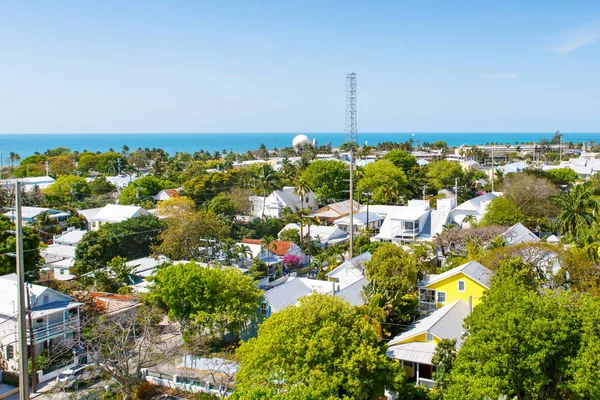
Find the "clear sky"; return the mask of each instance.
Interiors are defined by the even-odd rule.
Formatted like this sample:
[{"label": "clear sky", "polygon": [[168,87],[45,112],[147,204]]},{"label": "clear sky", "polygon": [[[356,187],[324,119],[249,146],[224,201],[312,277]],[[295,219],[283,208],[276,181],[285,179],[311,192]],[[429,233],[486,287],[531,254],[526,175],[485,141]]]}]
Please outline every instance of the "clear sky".
[{"label": "clear sky", "polygon": [[20,1],[0,0],[0,132],[315,132],[342,131],[344,127],[344,73],[358,73],[358,132],[527,132],[600,132],[600,1],[363,1],[278,1],[256,0],[232,1],[109,1]]}]

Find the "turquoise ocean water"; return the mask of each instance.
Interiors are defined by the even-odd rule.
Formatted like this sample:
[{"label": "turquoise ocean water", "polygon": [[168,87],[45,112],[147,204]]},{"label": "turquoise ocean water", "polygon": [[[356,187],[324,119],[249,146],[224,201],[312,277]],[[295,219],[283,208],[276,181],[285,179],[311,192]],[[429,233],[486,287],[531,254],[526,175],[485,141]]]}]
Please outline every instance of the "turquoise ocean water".
[{"label": "turquoise ocean water", "polygon": [[[23,157],[57,147],[67,147],[73,150],[106,151],[111,148],[118,150],[125,144],[132,150],[139,148],[162,148],[171,155],[179,151],[192,153],[203,149],[210,152],[227,150],[241,152],[257,149],[262,142],[269,148],[290,146],[296,133],[240,133],[218,134],[204,133],[200,134],[186,133],[155,133],[151,134],[137,133],[135,134],[0,134],[0,152],[7,153],[14,152]],[[358,133],[358,141],[361,145],[366,142],[372,145],[387,141],[401,142],[413,138],[414,141],[429,142],[444,140],[451,146],[466,144],[483,144],[487,142],[513,143],[517,142],[538,141],[542,138],[551,138],[554,133],[414,133],[377,133]],[[344,141],[344,133],[312,133],[306,135],[311,139],[316,138],[318,144],[330,144],[337,146]],[[564,133],[564,141],[583,142],[600,141],[600,133]]]}]

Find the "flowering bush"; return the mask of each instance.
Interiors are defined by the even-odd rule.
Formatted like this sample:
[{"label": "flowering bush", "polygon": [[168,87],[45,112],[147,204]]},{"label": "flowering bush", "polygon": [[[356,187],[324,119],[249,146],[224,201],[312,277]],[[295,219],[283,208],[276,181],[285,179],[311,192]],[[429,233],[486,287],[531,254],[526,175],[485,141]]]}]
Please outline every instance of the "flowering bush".
[{"label": "flowering bush", "polygon": [[283,264],[289,269],[297,269],[300,265],[302,261],[302,257],[296,255],[290,254],[286,254],[283,258]]}]

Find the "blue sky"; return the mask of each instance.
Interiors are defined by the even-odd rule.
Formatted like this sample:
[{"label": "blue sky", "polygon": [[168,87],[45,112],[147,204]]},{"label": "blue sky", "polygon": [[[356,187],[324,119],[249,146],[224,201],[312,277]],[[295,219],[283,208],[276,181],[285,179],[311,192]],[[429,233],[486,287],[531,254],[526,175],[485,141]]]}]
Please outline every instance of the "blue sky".
[{"label": "blue sky", "polygon": [[452,2],[416,1],[110,1],[0,1],[0,133],[32,132],[318,132],[341,131],[344,127],[344,73],[358,73],[358,128],[364,132],[554,132],[600,132],[600,3],[596,1],[493,1]]}]

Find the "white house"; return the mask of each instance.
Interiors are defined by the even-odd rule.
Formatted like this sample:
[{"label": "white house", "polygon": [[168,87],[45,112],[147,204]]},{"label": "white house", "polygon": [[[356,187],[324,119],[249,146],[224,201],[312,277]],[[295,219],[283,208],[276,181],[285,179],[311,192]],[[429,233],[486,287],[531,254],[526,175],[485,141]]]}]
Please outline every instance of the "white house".
[{"label": "white house", "polygon": [[[372,231],[379,230],[384,220],[384,218],[377,213],[371,210],[367,211],[365,207],[362,207],[358,213],[352,215],[353,220],[352,223],[355,233],[368,227]],[[337,219],[332,223],[340,229],[345,232],[350,232],[350,215]]]},{"label": "white house", "polygon": [[[261,250],[260,257],[263,261],[267,262],[264,258],[272,259],[271,254],[275,255],[275,256],[280,263],[285,255],[293,255],[297,256],[301,258],[301,265],[307,264],[308,258],[299,246],[292,242],[277,240],[273,241],[273,242],[273,248],[267,252],[266,248]],[[257,245],[263,247],[260,239],[243,239],[241,244],[248,245]]]},{"label": "white house", "polygon": [[[325,248],[335,244],[345,243],[348,240],[349,236],[346,232],[336,226],[305,225],[302,230],[305,237],[310,236],[311,241],[321,247]],[[296,230],[300,233],[300,225],[293,223],[289,223],[278,233],[279,237],[285,230]]]},{"label": "white house", "polygon": [[[33,324],[33,339],[29,332],[29,321],[27,321],[27,338],[29,345],[33,341],[36,356],[45,351],[52,355],[59,351],[65,351],[72,355],[73,347],[79,345],[80,329],[79,309],[82,304],[77,302],[71,297],[49,288],[33,284],[28,284],[30,297],[30,304],[28,308]],[[5,300],[0,303],[0,344],[3,357],[7,362],[7,369],[12,370],[18,370],[17,301],[17,274],[9,274],[0,277],[0,291]]]},{"label": "white house", "polygon": [[162,201],[180,197],[179,196],[179,192],[178,189],[164,189],[154,196],[153,195],[153,199],[156,201]]},{"label": "white house", "polygon": [[17,181],[20,182],[22,187],[24,191],[29,192],[33,191],[36,186],[40,190],[46,189],[55,182],[55,179],[49,176],[42,176],[40,177],[31,177],[0,180],[0,187],[4,189],[13,189]]},{"label": "white house", "polygon": [[92,231],[96,231],[103,225],[107,223],[117,223],[132,218],[150,214],[146,210],[139,206],[119,205],[109,204],[101,208],[88,209],[84,210],[79,210],[80,214],[85,217],[88,222],[88,229]]},{"label": "white house", "polygon": [[473,216],[478,222],[482,219],[487,210],[487,208],[492,200],[499,197],[500,193],[496,192],[489,192],[464,202],[453,209],[450,213],[449,220],[459,225],[462,225],[464,219],[468,216]]},{"label": "white house", "polygon": [[411,242],[417,240],[429,240],[436,234],[440,232],[448,217],[449,212],[445,207],[439,208],[440,204],[447,204],[438,202],[438,210],[431,210],[429,200],[410,200],[407,206],[388,206],[389,208],[380,229],[379,233],[375,236],[375,240],[382,242],[403,243]]},{"label": "white house", "polygon": [[271,217],[280,217],[282,210],[287,207],[294,211],[304,208],[313,211],[318,208],[318,203],[313,192],[309,192],[303,199],[294,194],[295,187],[284,187],[283,189],[274,191],[265,199],[259,196],[250,196],[250,200],[252,204],[251,214],[255,216],[263,216],[263,205],[264,207],[264,215]]},{"label": "white house", "polygon": [[[48,214],[49,218],[53,220],[57,223],[63,222],[70,216],[69,212],[40,207],[32,207],[25,206],[21,207],[22,219],[24,225],[29,224],[33,224],[38,216],[44,212]],[[16,219],[16,212],[14,208],[9,211],[3,214],[14,222]]]},{"label": "white house", "polygon": [[76,277],[71,273],[71,269],[74,265],[75,251],[77,245],[88,231],[71,228],[62,234],[54,235],[53,244],[41,249],[40,253],[44,260],[44,268],[48,269],[53,271],[53,278],[56,280],[70,280]]},{"label": "white house", "polygon": [[521,223],[517,223],[508,229],[501,235],[505,239],[506,245],[510,246],[522,243],[535,242],[539,242],[540,238],[523,225]]},{"label": "white house", "polygon": [[341,289],[351,285],[365,277],[365,263],[371,260],[372,255],[368,252],[365,252],[346,261],[325,275],[331,280],[339,283]]}]

